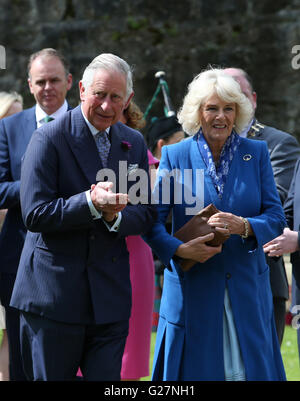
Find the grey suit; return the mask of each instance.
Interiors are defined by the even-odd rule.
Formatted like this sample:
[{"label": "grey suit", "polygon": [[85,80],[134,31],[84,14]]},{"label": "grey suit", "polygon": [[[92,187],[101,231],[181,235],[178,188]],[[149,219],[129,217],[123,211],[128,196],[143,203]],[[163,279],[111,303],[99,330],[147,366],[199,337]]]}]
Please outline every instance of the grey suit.
[{"label": "grey suit", "polygon": [[[300,210],[299,206],[300,202],[300,159],[298,159],[295,167],[294,174],[289,191],[289,192],[284,205],[284,210],[286,217],[287,222],[290,229],[298,232],[298,243],[300,248]],[[291,254],[292,271],[293,275],[292,302],[293,306],[300,304],[300,251],[296,251]],[[297,331],[297,336],[299,359],[300,357],[300,328]],[[297,315],[299,313],[297,309],[296,311]]]},{"label": "grey suit", "polygon": [[[287,196],[292,179],[295,165],[297,160],[300,155],[300,149],[299,144],[293,136],[287,133],[271,127],[261,124],[255,119],[254,123],[249,131],[247,136],[252,139],[261,140],[266,141],[268,147],[276,185],[282,204],[283,204]],[[270,279],[273,297],[275,318],[277,333],[281,344],[284,332],[285,320],[285,302],[289,297],[289,291],[288,284],[283,257],[272,257],[266,256],[267,262],[270,268]]]}]

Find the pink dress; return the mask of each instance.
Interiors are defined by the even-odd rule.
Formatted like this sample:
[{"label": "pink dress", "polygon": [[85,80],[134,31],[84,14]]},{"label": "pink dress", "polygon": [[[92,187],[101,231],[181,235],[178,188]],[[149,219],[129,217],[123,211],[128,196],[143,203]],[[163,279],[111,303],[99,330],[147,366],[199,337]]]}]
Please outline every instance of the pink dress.
[{"label": "pink dress", "polygon": [[[121,374],[121,379],[138,379],[149,375],[150,344],[151,340],[152,322],[154,299],[154,268],[153,255],[151,249],[143,240],[140,236],[130,236],[126,238],[129,255],[130,269],[130,276],[132,288],[132,307],[131,316],[129,322],[129,333],[127,339],[123,356]],[[149,165],[157,165],[158,162],[148,150]]]}]

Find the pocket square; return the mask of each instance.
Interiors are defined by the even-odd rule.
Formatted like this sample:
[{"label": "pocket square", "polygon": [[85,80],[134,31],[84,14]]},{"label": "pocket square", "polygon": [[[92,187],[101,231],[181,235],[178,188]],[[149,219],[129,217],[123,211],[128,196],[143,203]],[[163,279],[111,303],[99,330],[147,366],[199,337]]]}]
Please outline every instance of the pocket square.
[{"label": "pocket square", "polygon": [[138,170],[139,165],[137,164],[129,164],[128,167],[127,171],[127,175],[129,175],[133,173]]}]

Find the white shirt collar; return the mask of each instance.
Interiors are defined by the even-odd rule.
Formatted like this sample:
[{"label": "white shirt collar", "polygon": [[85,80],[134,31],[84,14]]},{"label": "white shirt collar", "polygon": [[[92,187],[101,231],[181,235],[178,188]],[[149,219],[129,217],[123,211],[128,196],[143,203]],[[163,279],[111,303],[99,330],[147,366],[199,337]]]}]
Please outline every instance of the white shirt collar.
[{"label": "white shirt collar", "polygon": [[[38,129],[42,124],[43,119],[47,116],[47,115],[43,109],[42,109],[38,103],[37,102],[35,112],[37,125]],[[59,117],[68,110],[68,104],[66,100],[65,100],[62,106],[52,114],[51,115],[54,119]]]},{"label": "white shirt collar", "polygon": [[242,137],[246,138],[248,133],[250,129],[253,124],[254,120],[254,117],[245,129],[244,127],[244,129],[239,135]]},{"label": "white shirt collar", "polygon": [[[96,135],[99,131],[99,130],[90,123],[86,117],[83,111],[82,107],[81,105],[81,110],[83,117],[89,128],[94,138]],[[110,127],[109,127],[104,131],[106,131],[108,135],[110,131]]]}]

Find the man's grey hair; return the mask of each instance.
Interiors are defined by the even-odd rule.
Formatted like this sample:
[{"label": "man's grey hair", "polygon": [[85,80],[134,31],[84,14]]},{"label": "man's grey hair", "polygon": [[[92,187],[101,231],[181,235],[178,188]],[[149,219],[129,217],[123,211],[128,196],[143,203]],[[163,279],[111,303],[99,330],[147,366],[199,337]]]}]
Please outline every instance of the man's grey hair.
[{"label": "man's grey hair", "polygon": [[93,82],[95,72],[100,69],[104,69],[109,71],[113,70],[120,73],[124,74],[126,78],[127,87],[126,88],[126,99],[130,96],[133,91],[133,87],[132,72],[131,68],[126,61],[119,57],[113,54],[107,53],[103,53],[96,57],[92,61],[86,68],[83,74],[82,79],[82,84],[86,91]]}]

